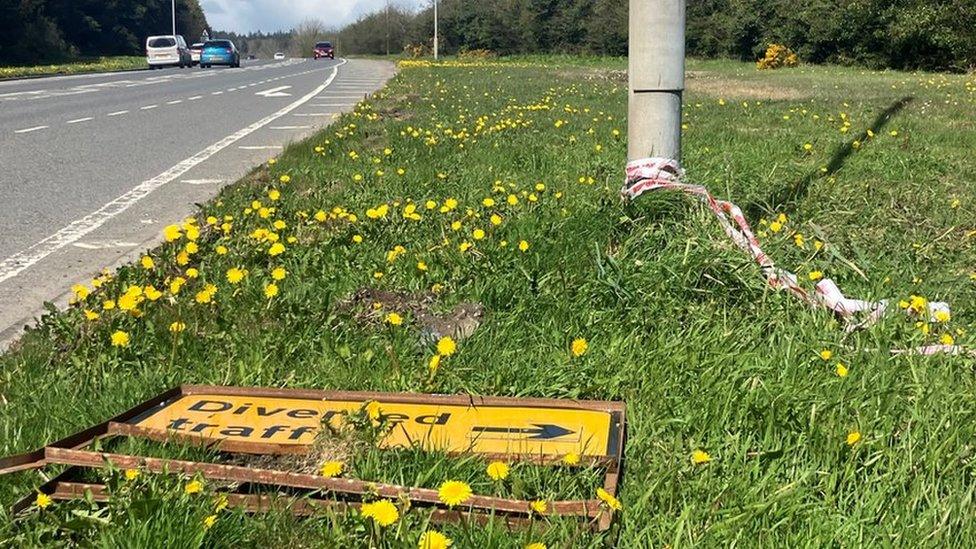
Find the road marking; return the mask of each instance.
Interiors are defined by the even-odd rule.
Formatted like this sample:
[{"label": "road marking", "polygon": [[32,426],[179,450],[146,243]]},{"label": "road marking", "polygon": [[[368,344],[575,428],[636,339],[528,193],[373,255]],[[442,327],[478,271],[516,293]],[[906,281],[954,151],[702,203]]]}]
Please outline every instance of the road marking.
[{"label": "road marking", "polygon": [[279,145],[269,145],[267,146],[239,146],[239,149],[246,150],[259,150],[278,149],[282,149],[283,147]]},{"label": "road marking", "polygon": [[175,101],[170,101],[165,104],[169,105],[174,105],[179,104],[183,102],[182,100],[173,100]]},{"label": "road marking", "polygon": [[91,117],[83,117],[85,118],[81,118],[67,121],[66,124],[74,124],[89,121],[94,119]]},{"label": "road marking", "polygon": [[214,93],[213,91],[211,95],[219,95],[225,93],[221,91],[215,91]]},{"label": "road marking", "polygon": [[137,246],[138,243],[119,241],[94,241],[90,242],[74,242],[72,245],[79,248],[91,250],[118,248],[129,248]]},{"label": "road marking", "polygon": [[202,98],[203,96],[198,95],[196,96],[195,96],[188,98],[188,101],[194,101]]},{"label": "road marking", "polygon": [[118,111],[110,113],[106,116],[118,116],[120,115],[129,113],[131,111],[125,110],[121,110],[123,111]]},{"label": "road marking", "polygon": [[290,130],[309,129],[313,127],[305,124],[301,126],[277,126],[267,128],[273,130]]},{"label": "road marking", "polygon": [[269,97],[284,97],[292,95],[283,91],[284,90],[289,89],[293,86],[282,86],[254,93],[258,96]]},{"label": "road marking", "polygon": [[147,180],[88,215],[72,222],[51,235],[37,242],[26,249],[0,261],[0,283],[19,274],[58,250],[75,242],[126,210],[154,190],[174,180],[220,151],[304,104],[328,87],[338,74],[338,69],[346,60],[332,67],[332,73],[324,83],[311,92],[276,112],[224,138],[151,179]]},{"label": "road marking", "polygon": [[41,126],[39,126],[18,130],[17,130],[13,133],[21,134],[28,133],[40,130],[49,128],[49,126],[45,125]]},{"label": "road marking", "polygon": [[188,179],[184,180],[181,180],[181,183],[193,185],[206,185],[222,183],[224,181],[221,179]]},{"label": "road marking", "polygon": [[148,110],[153,109],[158,107],[158,104],[153,104],[155,105],[151,105],[140,107],[140,110]]}]

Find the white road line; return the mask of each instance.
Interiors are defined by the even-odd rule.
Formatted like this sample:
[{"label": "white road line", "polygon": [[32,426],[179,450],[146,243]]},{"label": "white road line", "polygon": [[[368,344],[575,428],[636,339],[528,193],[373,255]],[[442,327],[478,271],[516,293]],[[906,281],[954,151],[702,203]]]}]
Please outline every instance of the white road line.
[{"label": "white road line", "polygon": [[147,180],[90,214],[67,225],[51,235],[0,262],[0,283],[17,275],[58,250],[75,242],[98,228],[108,221],[121,213],[156,189],[172,181],[227,147],[306,103],[330,85],[338,73],[338,67],[347,61],[334,66],[331,74],[324,83],[311,92],[276,112],[226,137],[151,179]]},{"label": "white road line", "polygon": [[39,126],[18,130],[17,129],[14,133],[20,134],[33,132],[36,131],[49,128],[49,126],[45,125],[41,126]]},{"label": "white road line", "polygon": [[66,124],[74,124],[89,121],[93,119],[92,117],[83,117],[85,118],[81,118],[67,121]]},{"label": "white road line", "polygon": [[175,101],[170,101],[165,104],[169,105],[174,105],[179,104],[183,102],[183,100],[173,100]]},{"label": "white road line", "polygon": [[214,93],[213,91],[211,95],[219,95],[225,92],[219,91],[215,91]]},{"label": "white road line", "polygon": [[188,101],[194,101],[202,98],[204,96],[197,95],[199,96],[195,96],[188,98]]},{"label": "white road line", "polygon": [[273,130],[288,130],[309,129],[313,127],[305,124],[300,126],[275,126],[267,128]]},{"label": "white road line", "polygon": [[181,180],[181,183],[193,185],[206,185],[222,183],[224,181],[221,179],[188,179],[184,180]]},{"label": "white road line", "polygon": [[110,113],[106,116],[118,116],[120,115],[129,113],[131,111],[125,110],[121,110],[123,111],[118,111]]},{"label": "white road line", "polygon": [[239,146],[239,149],[246,150],[261,150],[278,149],[282,149],[283,147],[279,145],[268,145],[266,146]]},{"label": "white road line", "polygon": [[158,104],[153,104],[155,105],[151,105],[140,107],[140,110],[148,110],[153,109],[158,107]]},{"label": "white road line", "polygon": [[72,245],[79,248],[93,250],[115,248],[129,248],[137,246],[138,243],[127,242],[123,241],[93,241],[91,242],[74,242]]}]

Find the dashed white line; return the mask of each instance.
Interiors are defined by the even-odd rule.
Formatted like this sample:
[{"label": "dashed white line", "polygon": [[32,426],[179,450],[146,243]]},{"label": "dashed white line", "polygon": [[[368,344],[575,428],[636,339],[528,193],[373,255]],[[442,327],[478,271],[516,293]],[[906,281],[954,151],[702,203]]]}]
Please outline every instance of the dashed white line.
[{"label": "dashed white line", "polygon": [[205,185],[221,183],[224,181],[221,179],[187,179],[185,180],[181,180],[181,183],[193,185]]},{"label": "dashed white line", "polygon": [[18,130],[17,130],[13,133],[21,134],[28,133],[40,130],[49,128],[49,126],[45,125],[41,126],[39,126]]},{"label": "dashed white line", "polygon": [[131,111],[125,110],[121,110],[123,111],[118,111],[110,113],[106,116],[117,116],[129,113]]},{"label": "dashed white line", "polygon": [[0,283],[19,274],[58,250],[72,244],[101,226],[124,211],[156,189],[174,180],[220,151],[304,104],[313,98],[331,84],[338,73],[338,69],[346,60],[332,67],[332,73],[323,84],[304,96],[274,113],[226,137],[186,159],[153,178],[145,181],[85,217],[76,220],[24,250],[0,261]]},{"label": "dashed white line", "polygon": [[165,104],[169,105],[174,105],[179,104],[183,102],[183,100],[173,100],[175,101],[170,101]]},{"label": "dashed white line", "polygon": [[66,124],[74,124],[89,121],[94,119],[91,117],[83,117],[85,118],[81,118],[67,121]]},{"label": "dashed white line", "polygon": [[158,104],[153,104],[155,105],[151,105],[140,107],[140,110],[148,110],[153,109],[158,107]]},{"label": "dashed white line", "polygon": [[225,93],[221,91],[214,91],[216,92],[212,92],[211,95],[219,95]]},{"label": "dashed white line", "polygon": [[284,148],[280,145],[269,145],[265,146],[239,146],[239,149],[246,150],[261,150],[280,149]]},{"label": "dashed white line", "polygon": [[188,100],[189,101],[193,101],[201,99],[204,96],[196,95],[198,96],[189,97]]}]

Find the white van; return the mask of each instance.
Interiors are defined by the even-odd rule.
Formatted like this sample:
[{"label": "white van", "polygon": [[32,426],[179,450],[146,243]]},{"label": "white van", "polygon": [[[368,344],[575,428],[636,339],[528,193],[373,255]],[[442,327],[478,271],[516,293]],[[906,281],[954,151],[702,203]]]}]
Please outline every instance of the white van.
[{"label": "white van", "polygon": [[192,57],[184,39],[181,35],[162,35],[148,37],[146,43],[146,50],[147,62],[150,69],[166,66],[177,66],[181,68],[192,66]]}]

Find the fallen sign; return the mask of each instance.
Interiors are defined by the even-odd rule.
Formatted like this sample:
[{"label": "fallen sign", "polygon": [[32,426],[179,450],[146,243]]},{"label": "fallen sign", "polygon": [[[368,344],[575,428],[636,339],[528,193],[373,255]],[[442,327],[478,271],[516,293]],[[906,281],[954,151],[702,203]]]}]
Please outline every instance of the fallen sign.
[{"label": "fallen sign", "polygon": [[[474,495],[466,504],[466,510],[443,509],[436,490],[267,469],[100,452],[87,449],[93,442],[128,436],[160,441],[198,442],[222,452],[269,455],[308,453],[322,429],[338,426],[348,414],[363,410],[389,427],[378,444],[382,448],[415,447],[454,455],[473,454],[496,459],[544,464],[558,462],[568,454],[578,454],[581,462],[606,468],[602,489],[615,496],[621,470],[625,423],[624,404],[618,402],[414,394],[204,386],[180,386],[156,396],[113,418],[34,452],[0,459],[0,474],[55,464],[74,466],[40,488],[51,497],[66,499],[86,493],[104,496],[105,486],[75,482],[77,467],[95,468],[116,467],[199,474],[211,479],[237,483],[248,488],[259,485],[284,489],[306,498],[292,511],[299,514],[320,505],[355,507],[367,494],[388,498],[408,498],[412,503],[434,508],[434,520],[458,520],[469,516],[481,521],[495,515],[513,524],[523,523],[532,517],[529,501]],[[550,514],[584,517],[600,530],[609,527],[612,512],[597,499],[550,502]],[[267,508],[265,496],[234,491],[232,501],[251,511]],[[26,499],[14,506],[23,510]]]}]

